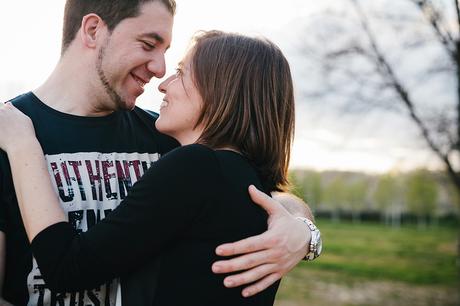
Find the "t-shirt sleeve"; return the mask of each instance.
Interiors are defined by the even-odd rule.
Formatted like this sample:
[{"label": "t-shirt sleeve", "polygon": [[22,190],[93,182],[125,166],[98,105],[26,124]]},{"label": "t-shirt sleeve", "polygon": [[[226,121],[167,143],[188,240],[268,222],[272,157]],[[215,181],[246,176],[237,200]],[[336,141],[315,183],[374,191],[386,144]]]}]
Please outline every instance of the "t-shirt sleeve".
[{"label": "t-shirt sleeve", "polygon": [[167,154],[152,166],[142,178],[134,186],[123,202],[103,220],[85,232],[79,234],[66,222],[54,224],[38,234],[32,242],[32,250],[37,261],[41,272],[47,284],[52,290],[63,291],[89,289],[117,276],[121,276],[146,262],[161,251],[169,243],[180,237],[207,206],[212,204],[210,200],[210,193],[218,180],[218,162],[213,151],[201,145],[192,145],[179,148]]}]

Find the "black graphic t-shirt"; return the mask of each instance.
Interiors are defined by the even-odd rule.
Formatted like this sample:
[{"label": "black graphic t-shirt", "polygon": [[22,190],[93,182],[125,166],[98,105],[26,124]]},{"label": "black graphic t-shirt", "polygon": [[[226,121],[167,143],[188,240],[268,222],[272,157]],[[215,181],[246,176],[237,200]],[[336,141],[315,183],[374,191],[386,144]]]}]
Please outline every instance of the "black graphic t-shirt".
[{"label": "black graphic t-shirt", "polygon": [[[160,156],[178,145],[176,141],[169,137],[161,134],[155,129],[154,122],[157,116],[137,108],[132,111],[118,111],[103,117],[84,117],[71,115],[59,112],[47,106],[30,92],[11,100],[13,104],[32,119],[37,137],[43,147],[52,183],[73,228],[79,232],[84,232],[109,214],[126,196],[128,191],[132,186]],[[46,286],[32,254],[19,211],[12,181],[10,168],[6,154],[0,150],[0,230],[6,234],[6,253],[5,276],[3,291],[4,298],[17,306],[26,305],[115,305],[118,280],[109,281],[95,289],[68,293],[51,292]]]}]

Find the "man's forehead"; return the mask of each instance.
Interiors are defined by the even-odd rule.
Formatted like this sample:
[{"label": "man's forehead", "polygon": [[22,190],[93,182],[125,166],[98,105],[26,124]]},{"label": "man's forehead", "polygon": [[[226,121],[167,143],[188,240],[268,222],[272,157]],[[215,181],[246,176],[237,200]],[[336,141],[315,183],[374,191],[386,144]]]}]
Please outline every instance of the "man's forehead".
[{"label": "man's forehead", "polygon": [[173,16],[161,2],[157,1],[153,1],[144,4],[139,15],[125,20],[125,26],[131,27],[130,31],[135,31],[137,36],[142,36],[154,39],[161,43],[167,43],[169,46],[172,34]]},{"label": "man's forehead", "polygon": [[171,43],[172,37],[172,22],[165,21],[157,23],[150,21],[144,21],[144,23],[142,19],[132,18],[122,21],[114,30],[127,38],[128,36],[132,38],[141,39],[152,40],[161,45],[166,49],[168,48]]}]

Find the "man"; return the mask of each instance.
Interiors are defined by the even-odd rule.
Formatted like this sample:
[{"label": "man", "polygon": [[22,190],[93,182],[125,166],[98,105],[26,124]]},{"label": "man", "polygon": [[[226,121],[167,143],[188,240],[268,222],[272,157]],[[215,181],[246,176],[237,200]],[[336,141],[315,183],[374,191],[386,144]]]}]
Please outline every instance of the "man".
[{"label": "man", "polygon": [[[162,78],[166,72],[164,54],[170,45],[175,5],[174,0],[112,0],[88,1],[68,0],[66,4],[61,58],[51,76],[38,89],[13,99],[12,103],[33,120],[37,136],[44,150],[52,181],[70,221],[77,230],[85,231],[115,208],[126,195],[129,189],[158,157],[178,145],[174,140],[158,133],[154,127],[155,116],[135,107],[136,98],[143,93],[145,86],[152,77]],[[4,275],[3,298],[16,305],[115,305],[119,299],[118,280],[114,280],[98,288],[82,292],[58,293],[48,290],[33,259],[18,209],[7,157],[0,151],[0,264],[4,261],[4,267],[0,267],[0,275]],[[227,288],[251,283],[242,293],[247,296],[260,292],[290,270],[307,252],[310,233],[304,224],[260,194],[253,192],[255,201],[267,208],[270,214],[269,231],[259,236],[219,247],[216,251],[221,256],[244,254],[231,260],[216,262],[212,268],[215,273],[242,272],[225,278]],[[295,214],[307,216],[304,206],[294,205]]]}]

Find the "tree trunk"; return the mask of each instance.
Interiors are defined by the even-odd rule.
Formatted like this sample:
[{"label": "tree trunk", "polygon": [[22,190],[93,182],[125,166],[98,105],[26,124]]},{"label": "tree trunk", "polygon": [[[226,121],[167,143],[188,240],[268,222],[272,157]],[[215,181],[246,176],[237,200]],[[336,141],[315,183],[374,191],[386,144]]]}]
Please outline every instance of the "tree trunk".
[{"label": "tree trunk", "polygon": [[[456,148],[457,154],[460,154],[460,39],[458,36],[455,46],[456,46],[455,52],[456,52],[456,61],[457,83],[457,131]],[[460,279],[460,226],[459,231],[457,238],[457,261],[456,259],[458,276]],[[457,15],[457,30],[460,31],[460,14],[459,1],[455,0],[454,3]],[[459,193],[460,193],[460,178],[457,172],[457,180],[454,179],[455,184]],[[456,175],[451,173],[450,173],[451,177]]]}]

